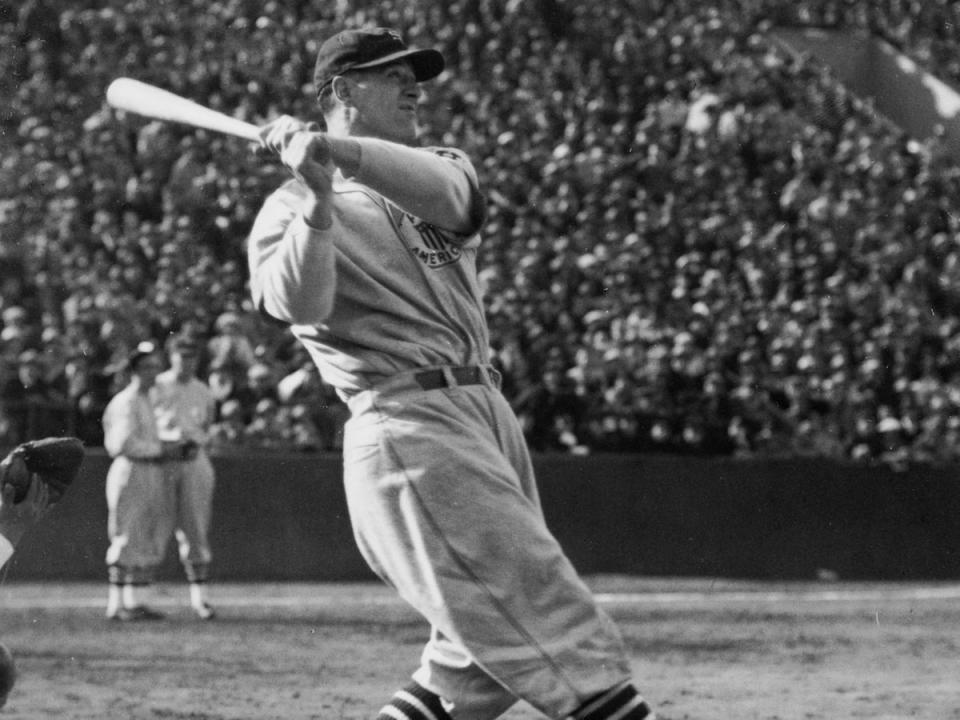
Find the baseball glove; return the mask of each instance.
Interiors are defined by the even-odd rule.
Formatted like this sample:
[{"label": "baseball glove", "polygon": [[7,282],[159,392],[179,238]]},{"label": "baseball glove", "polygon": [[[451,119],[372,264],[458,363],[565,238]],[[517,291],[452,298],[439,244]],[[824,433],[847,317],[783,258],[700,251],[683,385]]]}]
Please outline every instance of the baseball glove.
[{"label": "baseball glove", "polygon": [[11,484],[16,488],[14,503],[20,503],[28,492],[32,476],[36,473],[49,489],[51,504],[58,502],[77,476],[85,454],[82,441],[73,437],[51,437],[23,443],[10,452],[0,464],[0,486]]}]

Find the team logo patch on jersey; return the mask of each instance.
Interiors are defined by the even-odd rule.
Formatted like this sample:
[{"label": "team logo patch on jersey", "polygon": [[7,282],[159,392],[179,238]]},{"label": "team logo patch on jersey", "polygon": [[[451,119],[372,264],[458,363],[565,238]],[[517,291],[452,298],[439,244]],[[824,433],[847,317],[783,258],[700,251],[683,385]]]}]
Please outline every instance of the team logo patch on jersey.
[{"label": "team logo patch on jersey", "polygon": [[400,234],[405,238],[413,254],[426,266],[430,268],[437,268],[457,262],[462,255],[462,248],[460,243],[453,239],[449,234],[433,225],[399,209],[395,206],[389,205],[390,214],[395,227]]},{"label": "team logo patch on jersey", "polygon": [[423,221],[417,220],[413,226],[419,235],[422,244],[412,246],[412,250],[417,258],[426,266],[432,268],[441,267],[458,261],[462,254],[462,249],[459,244],[453,241],[441,230],[430,224]]}]

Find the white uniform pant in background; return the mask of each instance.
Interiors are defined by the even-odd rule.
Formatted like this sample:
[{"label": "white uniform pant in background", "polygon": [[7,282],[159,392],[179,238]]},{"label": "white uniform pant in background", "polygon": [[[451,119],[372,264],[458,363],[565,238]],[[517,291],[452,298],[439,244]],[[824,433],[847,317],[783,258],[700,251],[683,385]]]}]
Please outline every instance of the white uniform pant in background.
[{"label": "white uniform pant in background", "polygon": [[432,632],[415,679],[450,703],[454,719],[491,720],[521,698],[554,719],[566,716],[589,698],[631,677],[621,637],[610,619],[598,606],[544,522],[531,462],[519,424],[505,399],[496,387],[479,384],[423,391],[407,373],[351,398],[344,442],[344,478],[347,498],[358,546],[372,568],[431,623]]},{"label": "white uniform pant in background", "polygon": [[158,529],[164,545],[175,532],[179,558],[184,568],[187,580],[191,582],[203,582],[207,580],[212,555],[209,540],[213,497],[215,482],[213,466],[205,452],[201,451],[191,460],[173,461],[164,464],[164,481],[161,501],[157,508],[158,518]]},{"label": "white uniform pant in background", "polygon": [[106,496],[108,511],[108,535],[110,543],[106,555],[106,563],[111,569],[112,581],[120,583],[142,583],[152,581],[157,567],[163,560],[166,541],[160,539],[158,512],[165,496],[162,464],[130,460],[121,456],[112,461],[106,478]]}]

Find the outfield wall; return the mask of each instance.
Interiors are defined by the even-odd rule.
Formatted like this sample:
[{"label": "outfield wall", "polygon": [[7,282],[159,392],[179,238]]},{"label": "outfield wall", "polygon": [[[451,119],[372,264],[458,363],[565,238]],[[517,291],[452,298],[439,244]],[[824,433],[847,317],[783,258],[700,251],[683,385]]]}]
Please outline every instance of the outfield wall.
[{"label": "outfield wall", "polygon": [[[960,579],[960,468],[915,470],[904,473],[828,461],[707,459],[666,456],[595,456],[584,458],[559,455],[535,458],[547,520],[580,572],[793,579],[829,574],[848,579]],[[263,454],[216,458],[218,476],[213,534],[215,580],[359,580],[372,578],[355,548],[344,501],[338,455]],[[47,520],[25,537],[6,572],[8,579],[104,579],[103,557],[107,546],[104,480],[109,461],[100,450],[90,450],[75,486]],[[172,545],[162,576],[171,580],[181,577]]]}]

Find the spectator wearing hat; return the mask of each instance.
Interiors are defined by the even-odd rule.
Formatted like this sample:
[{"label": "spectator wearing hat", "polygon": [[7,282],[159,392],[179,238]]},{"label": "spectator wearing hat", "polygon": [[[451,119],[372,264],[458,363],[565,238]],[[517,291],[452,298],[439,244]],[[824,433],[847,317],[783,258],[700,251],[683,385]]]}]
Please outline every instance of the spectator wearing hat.
[{"label": "spectator wearing hat", "polygon": [[242,451],[246,444],[245,438],[246,434],[246,424],[244,420],[242,406],[237,399],[229,398],[223,402],[219,409],[218,419],[212,425],[210,431],[210,451],[214,454],[225,454]]},{"label": "spectator wearing hat", "polygon": [[253,344],[245,332],[241,317],[237,312],[227,311],[218,316],[214,325],[214,334],[207,343],[207,348],[210,366],[215,367],[229,374],[238,385],[243,382],[249,369],[256,361]]},{"label": "spectator wearing hat", "polygon": [[210,428],[215,419],[216,407],[212,391],[196,376],[201,348],[193,337],[174,338],[169,347],[170,368],[158,376],[150,393],[157,420],[160,440],[172,443],[185,443],[186,453],[163,464],[165,478],[161,503],[154,511],[161,521],[160,535],[167,537],[175,535],[179,554],[190,588],[190,602],[195,613],[203,620],[213,619],[214,613],[207,596],[207,586],[212,556],[209,539],[215,478],[214,470],[207,454]]},{"label": "spectator wearing hat", "polygon": [[[278,398],[281,403],[292,408],[301,407],[308,413],[302,422],[311,424],[317,434],[316,450],[338,450],[342,445],[342,436],[343,428],[348,416],[348,410],[345,403],[337,396],[335,390],[323,380],[312,360],[307,357],[297,357],[302,361],[296,368],[280,379],[276,388]],[[301,442],[298,449],[306,449],[309,444]]]},{"label": "spectator wearing hat", "polygon": [[903,471],[907,469],[910,459],[908,446],[906,442],[904,429],[901,420],[892,415],[887,415],[879,420],[876,427],[880,440],[881,448],[877,456],[878,461],[896,471]]},{"label": "spectator wearing hat", "polygon": [[301,452],[315,452],[325,449],[324,441],[319,428],[313,418],[309,405],[305,403],[296,403],[289,407],[289,434],[287,440],[292,449]]},{"label": "spectator wearing hat", "polygon": [[18,340],[23,346],[34,345],[39,338],[35,327],[30,323],[29,316],[25,308],[19,305],[12,305],[3,309],[2,314],[2,331],[0,331],[0,337],[4,342]]},{"label": "spectator wearing hat", "polygon": [[7,379],[0,391],[0,400],[12,426],[10,431],[17,443],[38,437],[61,436],[71,431],[71,415],[66,398],[46,380],[43,356],[35,350],[29,349],[19,354],[15,376]]},{"label": "spectator wearing hat", "polygon": [[277,372],[273,365],[265,361],[257,361],[248,368],[245,378],[245,382],[234,390],[232,396],[240,401],[244,411],[244,416],[247,423],[252,422],[256,414],[256,409],[262,400],[269,400],[276,406],[282,404],[277,389]]},{"label": "spectator wearing hat", "polygon": [[73,434],[81,439],[89,447],[99,447],[103,446],[103,429],[101,419],[105,408],[111,397],[111,378],[101,370],[97,370],[94,363],[84,354],[75,354],[68,358],[64,367],[67,400],[73,411]]},{"label": "spectator wearing hat", "polygon": [[[540,379],[514,400],[513,405],[531,449],[540,452],[568,451],[569,441],[561,438],[562,433],[569,431],[574,433],[583,420],[584,408],[580,399],[576,396],[572,383],[557,370],[552,368],[546,368]],[[558,423],[559,417],[564,419]]]},{"label": "spectator wearing hat", "polygon": [[103,414],[104,447],[112,459],[106,481],[109,545],[106,558],[110,586],[106,614],[109,619],[121,621],[157,620],[163,615],[147,605],[145,599],[158,567],[163,560],[169,534],[162,534],[164,526],[157,510],[163,506],[166,497],[164,467],[167,462],[180,461],[187,446],[183,440],[165,441],[161,439],[149,393],[157,377],[164,369],[163,355],[153,342],[140,342],[128,356],[129,383],[110,400]]},{"label": "spectator wearing hat", "polygon": [[251,420],[246,424],[245,439],[248,447],[270,450],[279,450],[288,449],[289,445],[290,428],[286,408],[280,406],[275,399],[264,397],[255,404]]}]

